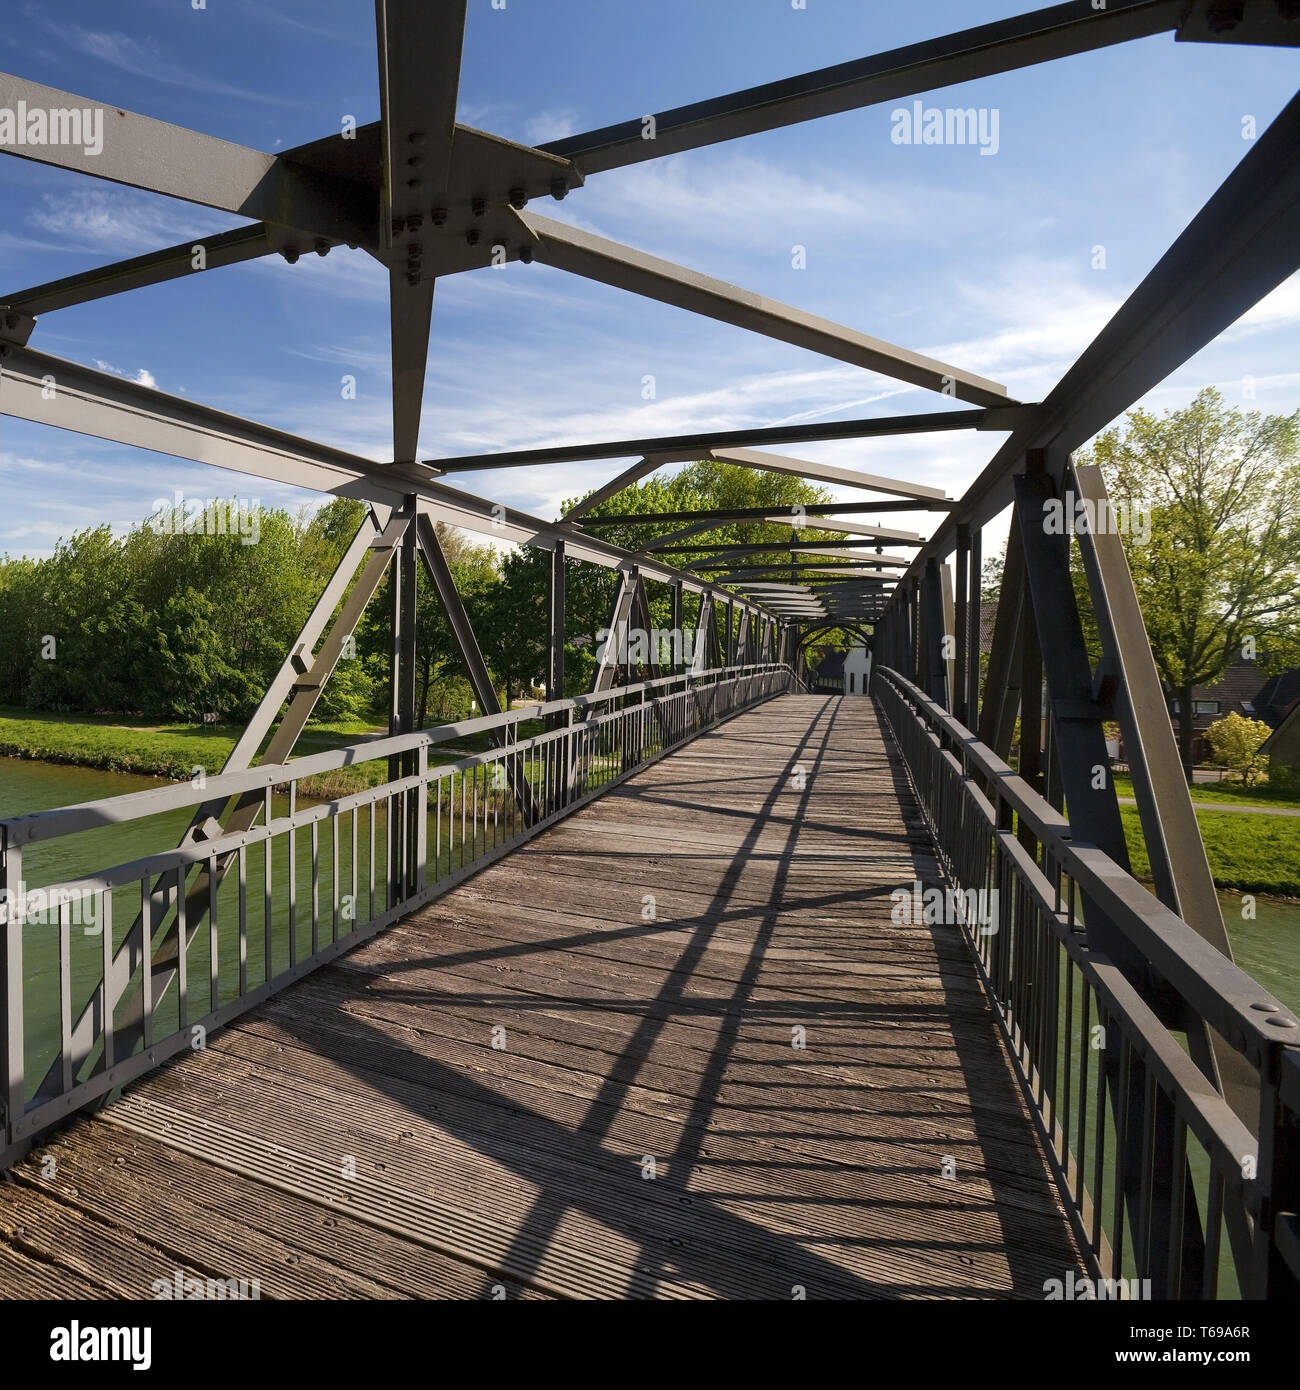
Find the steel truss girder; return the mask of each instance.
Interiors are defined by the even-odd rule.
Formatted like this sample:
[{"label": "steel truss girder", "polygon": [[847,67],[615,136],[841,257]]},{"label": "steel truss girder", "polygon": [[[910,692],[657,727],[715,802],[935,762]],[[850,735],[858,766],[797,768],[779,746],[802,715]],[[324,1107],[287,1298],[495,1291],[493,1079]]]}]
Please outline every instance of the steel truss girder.
[{"label": "steel truss girder", "polygon": [[[393,415],[393,457],[398,463],[416,460],[433,306],[434,280],[423,278],[423,222],[432,203],[445,199],[451,166],[467,0],[376,0],[381,121],[380,246],[390,254],[389,265]],[[405,251],[404,267],[398,253]]]},{"label": "steel truss girder", "polygon": [[595,461],[640,456],[696,458],[714,448],[791,444],[963,430],[1011,430],[1031,407],[1023,404],[984,409],[954,410],[896,416],[752,428],[718,432],[511,451],[437,459],[427,461],[447,473],[552,463]]},{"label": "steel truss girder", "polygon": [[[479,705],[485,715],[501,714],[501,706],[471,623],[438,537],[432,511],[427,505],[417,502],[415,537],[426,572],[433,583],[456,640],[464,666]],[[538,810],[532,790],[522,773],[511,760],[506,770],[513,794],[527,825],[534,825],[538,818]],[[491,737],[496,747],[506,747],[507,737],[505,730],[492,730]]]},{"label": "steel truss girder", "polygon": [[1013,501],[1012,476],[1029,449],[1051,447],[1063,453],[1072,451],[1110,423],[1215,338],[1300,267],[1300,97],[1296,95],[1254,143],[1229,176],[1041,404],[1029,410],[1027,423],[1017,428],[935,532],[916,562],[918,576],[928,555],[947,555],[955,545],[957,523],[983,526]]},{"label": "steel truss girder", "polygon": [[[26,348],[0,346],[0,414],[338,496],[353,498],[391,509],[400,507],[407,492],[415,492],[440,521],[511,543],[551,548],[557,540],[566,540],[570,557],[615,570],[632,562],[633,554],[565,523],[552,523],[438,482],[417,467],[388,466],[102,372]],[[682,581],[691,592],[702,592],[709,584],[649,558],[639,562],[647,576],[667,582]]]},{"label": "steel truss girder", "polygon": [[[1104,655],[1099,674],[1111,690],[1115,716],[1121,728],[1156,893],[1160,900],[1231,961],[1232,951],[1150,645],[1120,536],[1109,530],[1081,530],[1076,534]],[[1223,1092],[1242,1122],[1257,1135],[1259,1120],[1259,1084],[1255,1070],[1217,1035],[1209,1031],[1208,1049]],[[1101,471],[1094,466],[1071,466],[1066,473],[1078,496],[1098,506],[1108,499]]]},{"label": "steel truss girder", "polygon": [[653,140],[645,138],[644,117],[557,140],[540,147],[571,160],[585,173],[595,173],[887,101],[1172,30],[1183,20],[1185,0],[1110,0],[1102,9],[1074,2],[1059,5],[656,114]]},{"label": "steel truss girder", "polygon": [[210,236],[196,236],[178,245],[44,284],[9,296],[5,302],[32,315],[40,315],[134,289],[142,288],[287,251],[295,260],[306,240],[307,248],[323,255],[339,243],[337,238],[306,238],[295,230],[262,222]]},{"label": "steel truss girder", "polygon": [[776,473],[883,493],[891,496],[934,501],[948,500],[942,489],[906,481],[750,449],[711,449],[709,454],[714,460],[764,472]]},{"label": "steel truss girder", "polygon": [[1016,405],[997,383],[708,276],[535,213],[519,212],[521,224],[538,239],[536,257],[551,266],[783,341],[918,386],[984,406]]},{"label": "steel truss girder", "polygon": [[[1054,745],[1059,751],[1062,779],[1074,837],[1098,847],[1123,869],[1129,870],[1127,845],[1106,750],[1103,725],[1111,710],[1095,698],[1091,668],[1070,576],[1068,534],[1049,534],[1044,524],[1044,505],[1056,492],[1045,474],[1037,472],[1016,477],[1015,523],[1023,559],[1027,598],[1025,617],[1033,623],[1041,653],[1042,671],[1049,689]],[[1112,923],[1093,912],[1088,915],[1089,936],[1135,983],[1142,979],[1143,963]],[[1030,736],[1022,720],[1021,743]],[[1107,774],[1098,786],[1098,769]]]},{"label": "steel truss girder", "polygon": [[[285,763],[366,607],[377,590],[410,523],[410,513],[396,513],[379,525],[378,518],[367,517],[324,589],[281,668],[222,768],[222,774],[249,768],[287,697],[293,696],[263,756],[264,763]],[[259,796],[243,797],[222,821],[225,802],[208,802],[199,808],[180,842],[182,847],[219,833],[236,833],[254,826],[264,804]],[[111,991],[120,996],[145,956],[144,919],[138,915],[112,958]],[[177,923],[175,919],[156,946],[149,942],[152,1000],[164,997],[177,975]],[[94,1046],[104,1002],[103,980],[92,992],[70,1035],[74,1072],[80,1068]],[[132,1048],[143,1032],[143,997],[139,987],[123,1004],[115,1032],[119,1051]],[[187,890],[186,939],[196,934],[209,908],[208,875],[200,870],[193,887]],[[151,889],[151,922],[162,923],[173,897],[160,879]],[[306,654],[312,652],[363,559],[365,564],[319,650],[306,666]],[[53,1066],[42,1082],[38,1094],[59,1083]],[[218,862],[218,884],[233,860]]]},{"label": "steel truss girder", "polygon": [[253,219],[297,228],[338,241],[373,246],[378,220],[373,191],[358,183],[299,166],[290,155],[269,155],[234,143],[5,74],[0,74],[0,107],[15,111],[23,101],[29,109],[99,110],[103,117],[103,143],[99,154],[87,155],[85,143],[5,144],[0,151]]},{"label": "steel truss girder", "polygon": [[857,503],[831,502],[794,506],[787,509],[772,506],[748,508],[705,510],[683,510],[656,513],[610,514],[584,517],[581,524],[584,530],[595,527],[709,521],[720,525],[738,521],[765,520],[786,523],[796,520],[811,527],[820,524],[806,518],[898,511],[913,512],[930,510],[945,511],[959,505],[955,499],[924,501],[885,500]]}]

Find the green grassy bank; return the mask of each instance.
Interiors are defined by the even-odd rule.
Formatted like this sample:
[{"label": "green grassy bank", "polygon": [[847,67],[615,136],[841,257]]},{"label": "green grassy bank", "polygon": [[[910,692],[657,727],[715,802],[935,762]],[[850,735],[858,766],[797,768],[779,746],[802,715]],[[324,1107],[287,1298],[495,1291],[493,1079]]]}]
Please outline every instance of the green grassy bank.
[{"label": "green grassy bank", "polygon": [[[1216,811],[1197,805],[1197,817],[1216,887],[1226,890],[1300,898],[1300,817],[1237,814],[1229,811]],[[1121,807],[1134,875],[1149,882],[1151,875],[1136,807]]]},{"label": "green grassy bank", "polygon": [[[0,706],[0,755],[173,780],[189,780],[198,766],[210,776],[217,775],[242,732],[242,726],[230,724],[202,725],[164,724],[118,716],[90,717],[40,713]],[[332,799],[387,780],[386,763],[376,761],[301,780],[300,792],[309,798]],[[300,757],[347,745],[384,730],[379,725],[363,722],[310,723],[298,741],[296,756]],[[485,734],[430,752],[430,763],[445,763],[488,747]],[[520,727],[521,738],[541,730],[530,723]]]}]

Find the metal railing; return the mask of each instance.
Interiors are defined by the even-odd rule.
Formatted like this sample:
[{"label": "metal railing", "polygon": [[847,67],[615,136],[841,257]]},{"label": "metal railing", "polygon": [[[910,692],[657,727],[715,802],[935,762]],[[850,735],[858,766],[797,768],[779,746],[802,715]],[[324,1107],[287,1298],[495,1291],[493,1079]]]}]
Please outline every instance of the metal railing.
[{"label": "metal railing", "polygon": [[[1092,1276],[1107,1281],[1110,1295],[1162,1298],[1295,1297],[1300,1293],[1300,1034],[1295,1015],[1097,848],[1073,839],[1068,821],[979,740],[911,682],[890,669],[876,669],[872,691],[906,763],[956,904],[986,903],[996,911],[958,917],[977,958]],[[1177,1005],[1162,1017],[1197,1016],[1250,1065],[1260,1087],[1256,1137],[1186,1051],[1186,1040],[1153,1012],[1152,999]],[[1085,918],[1094,915],[1115,925],[1149,967],[1141,988],[1089,943]]]},{"label": "metal railing", "polygon": [[[204,1046],[207,1034],[407,914],[667,751],[741,710],[800,687],[788,666],[763,664],[674,676],[356,745],[268,766],[0,821],[0,964],[4,978],[1,1164],[13,1161],[42,1130],[186,1049]],[[180,845],[98,869],[105,851],[89,842],[111,829],[121,844],[167,839]],[[259,822],[230,833],[213,817],[186,834],[199,807],[257,807]],[[500,746],[437,763],[437,748],[483,734]],[[346,770],[349,787],[320,797],[321,781]],[[24,880],[24,865],[45,881],[35,889]],[[538,721],[546,728],[523,738],[520,727]]]}]

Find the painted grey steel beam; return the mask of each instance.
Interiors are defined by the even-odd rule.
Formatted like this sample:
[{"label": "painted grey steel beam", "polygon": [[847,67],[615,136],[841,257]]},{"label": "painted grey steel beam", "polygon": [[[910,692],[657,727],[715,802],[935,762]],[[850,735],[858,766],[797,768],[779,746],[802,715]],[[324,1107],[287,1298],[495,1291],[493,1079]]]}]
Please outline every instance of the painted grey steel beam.
[{"label": "painted grey steel beam", "polygon": [[759,555],[749,556],[739,554],[710,559],[686,567],[685,572],[697,574],[732,572],[736,566],[788,573],[833,573],[842,572],[851,576],[867,578],[893,584],[900,576],[906,565],[884,566],[861,562],[832,567],[826,562],[835,557],[821,555],[812,557],[816,564],[801,559],[791,560]]},{"label": "painted grey steel beam", "polygon": [[467,0],[375,0],[381,116],[382,178],[380,244],[388,253],[392,360],[393,458],[398,463],[413,462],[417,455],[434,295],[434,279],[423,277],[424,222],[432,205],[445,199],[451,168]]},{"label": "painted grey steel beam", "polygon": [[92,112],[92,121],[102,121],[102,147],[97,154],[88,153],[88,143],[0,144],[1,152],[262,221],[280,224],[350,243],[374,246],[378,207],[372,191],[358,184],[297,166],[286,157],[267,154],[234,143],[5,74],[0,74],[0,108],[16,111],[21,101],[29,109]]},{"label": "painted grey steel beam", "polygon": [[[645,457],[587,495],[565,514],[565,521],[576,521],[605,501],[671,462],[688,461],[688,456],[675,457],[658,454]],[[444,469],[445,473],[459,470]]]},{"label": "painted grey steel beam", "polygon": [[[956,498],[911,501],[887,500],[857,503],[831,502],[792,506],[788,510],[773,506],[735,509],[691,510],[612,514],[584,517],[580,525],[585,529],[613,526],[711,521],[720,525],[743,521],[769,521],[786,524],[796,520],[803,522],[806,518],[845,514],[852,515],[898,511],[913,512],[931,510],[944,511],[960,506]],[[809,527],[818,524],[809,520]]]},{"label": "painted grey steel beam", "polygon": [[[303,629],[291,653],[223,767],[223,773],[250,767],[262,740],[284,699],[293,696],[259,761],[275,766],[287,761],[345,647],[384,576],[412,518],[407,513],[389,515],[379,535],[366,538],[363,525]],[[140,982],[125,999],[126,986],[144,958],[144,918],[138,914],[110,962],[110,996],[120,998],[115,1032],[120,1055],[127,1055],[142,1035],[144,1012]],[[177,977],[178,947],[177,921],[173,919],[170,930],[150,953],[150,994],[154,1004],[163,999]],[[77,1067],[88,1057],[98,1035],[104,981],[95,988],[72,1029],[72,1051]],[[246,795],[225,815],[219,805],[210,815],[220,819],[223,835],[252,828],[265,805],[261,793]],[[206,872],[201,872],[187,893],[186,939],[191,942],[205,919],[210,901]],[[307,669],[300,672],[297,662],[315,644],[343,589],[348,589],[343,606]],[[193,843],[202,833],[211,803],[205,803],[182,838],[181,845]],[[59,1087],[55,1062],[41,1083],[41,1091],[51,1092]],[[172,893],[162,889],[161,910],[155,910],[152,923],[156,926],[170,906]],[[369,558],[349,590],[359,551]],[[234,858],[229,856],[217,866],[218,884],[223,880]],[[285,689],[287,668],[294,672],[293,683]],[[156,884],[152,894],[156,900],[161,888]]]},{"label": "painted grey steel beam", "polygon": [[536,258],[560,269],[758,333],[896,379],[983,406],[1016,405],[999,384],[960,369],[640,251],[527,211],[518,214],[521,221],[539,240]]},{"label": "painted grey steel beam", "polygon": [[[664,555],[681,554],[697,554],[702,549],[707,549],[716,555],[772,552],[837,553],[853,558],[886,558],[882,551],[877,557],[873,548],[881,547],[881,542],[873,538],[849,539],[836,539],[828,540],[761,541],[746,543],[696,545],[676,544],[659,547],[657,552]],[[888,557],[891,563],[900,563],[906,566],[911,562],[901,557]]]},{"label": "painted grey steel beam", "polygon": [[913,95],[1175,29],[1182,20],[1186,0],[1111,0],[1100,9],[1081,0],[1058,5],[667,111],[654,115],[654,138],[648,139],[643,117],[550,142],[540,148],[570,159],[585,173],[595,173]]},{"label": "painted grey steel beam", "polygon": [[[0,348],[0,414],[320,492],[399,508],[407,491],[414,491],[430,505],[437,519],[501,541],[550,548],[558,538],[566,540],[571,558],[615,569],[634,562],[632,553],[561,523],[553,523],[428,479],[420,470],[388,466],[102,372],[26,348]],[[646,576],[669,583],[681,580],[691,592],[703,592],[710,585],[673,567],[650,559],[641,563]]]},{"label": "painted grey steel beam", "polygon": [[382,486],[365,476],[374,466],[369,460],[136,383],[27,348],[9,348],[0,359],[0,411],[5,415],[324,492],[399,507],[402,501],[401,487]]},{"label": "painted grey steel beam", "polygon": [[660,552],[671,548],[672,544],[693,535],[701,534],[717,529],[718,523],[711,519],[689,524],[664,535],[653,539],[645,544],[637,553],[643,555]]},{"label": "painted grey steel beam", "polygon": [[[634,568],[622,572],[614,595],[608,620],[604,626],[607,636],[597,651],[598,659],[588,692],[595,694],[614,687],[616,675],[621,668],[626,646],[639,576]],[[708,602],[707,596],[702,602]]]},{"label": "painted grey steel beam", "polygon": [[737,579],[794,573],[801,578],[808,576],[831,576],[842,577],[845,572],[849,573],[860,583],[881,587],[890,582],[885,579],[868,579],[861,577],[860,572],[849,566],[835,567],[822,567],[801,565],[795,566],[773,564],[769,566],[756,566],[731,571],[717,575],[717,580],[724,584]]},{"label": "painted grey steel beam", "polygon": [[[793,529],[811,529],[836,532],[846,535],[870,537],[900,545],[922,545],[926,539],[918,533],[895,530],[839,520],[831,518],[820,517],[814,521],[805,520]],[[764,519],[779,524],[786,524],[791,518],[779,515],[769,515]]]},{"label": "painted grey steel beam", "polygon": [[289,228],[259,223],[215,235],[194,237],[179,245],[94,269],[0,297],[0,303],[38,316],[120,293],[183,278],[274,254],[287,252],[290,260],[311,251],[321,255],[339,243],[332,238],[313,238]]},{"label": "painted grey steel beam", "polygon": [[406,272],[392,267],[389,273],[390,329],[392,371],[393,457],[398,464],[412,462],[417,454],[434,299],[434,281],[407,284]]},{"label": "painted grey steel beam", "polygon": [[709,451],[715,460],[761,471],[784,474],[861,489],[881,492],[891,496],[929,500],[948,500],[942,489],[910,482],[751,449],[717,449]]},{"label": "painted grey steel beam", "polygon": [[[841,567],[847,573],[868,573],[893,580],[909,567],[909,561],[901,557],[877,556],[873,554],[862,556],[847,552],[807,552],[824,562],[834,557],[851,562]],[[723,568],[747,558],[744,548],[729,555],[725,553],[695,562],[684,567],[684,572],[695,573],[709,569]],[[801,560],[784,560],[773,556],[767,559],[761,551],[753,554],[750,563],[771,568],[807,568],[809,562]],[[793,554],[800,553],[797,548],[782,548]]]},{"label": "painted grey steel beam", "polygon": [[1272,3],[1232,4],[1230,0],[1189,0],[1186,16],[1174,36],[1178,42],[1262,45],[1300,46],[1300,12],[1293,0],[1276,0]]},{"label": "painted grey steel beam", "polygon": [[[1114,712],[1122,730],[1156,894],[1160,900],[1231,961],[1232,951],[1149,640],[1120,535],[1102,527],[1077,534],[1093,610],[1113,690]],[[1211,1031],[1209,1045],[1225,1096],[1253,1134],[1258,1128],[1259,1084],[1250,1065]],[[1100,507],[1108,499],[1103,477],[1096,466],[1077,466],[1070,471],[1077,495]]]},{"label": "painted grey steel beam", "polygon": [[[425,503],[417,501],[416,536],[419,552],[455,638],[467,676],[484,715],[501,714],[500,702],[471,623],[440,542],[431,509]],[[522,769],[513,758],[507,765],[506,772],[514,797],[527,825],[535,824],[539,818],[538,807],[532,790]],[[490,731],[490,737],[495,746],[504,747],[508,740],[508,731],[502,727]]]},{"label": "painted grey steel beam", "polygon": [[[422,249],[419,274],[423,279],[490,266],[493,246],[517,232],[517,223],[505,221],[508,197],[540,196],[558,177],[577,187],[582,179],[566,162],[466,126],[456,125],[451,164],[451,189],[415,214],[418,227],[408,218],[396,263],[403,270],[407,248],[414,242]],[[36,296],[42,301],[39,313],[192,273],[192,247],[204,242],[209,268],[279,252],[292,262],[312,251],[321,254],[347,239],[270,223],[261,224],[206,238],[194,238],[182,245],[105,266],[12,296],[0,304]],[[309,174],[341,178],[364,186],[372,234],[359,244],[391,265],[391,248],[380,244],[383,225],[392,228],[391,214],[384,220],[379,210],[380,131],[378,123],[358,129],[355,140],[341,141],[338,135],[284,152],[279,158]],[[489,207],[483,219],[475,217],[476,196],[488,190],[497,195],[498,208]],[[471,225],[480,232],[477,248],[468,247],[466,234]],[[255,227],[266,228],[265,244],[257,244]],[[517,259],[520,248],[512,245],[510,259]]]},{"label": "painted grey steel beam", "polygon": [[[566,614],[566,573],[565,542],[559,541],[550,554],[550,583],[548,611],[548,639],[547,702],[563,699],[564,694],[565,670]],[[680,588],[675,588],[674,592],[680,596]]]},{"label": "painted grey steel beam", "polygon": [[1029,407],[1022,405],[1005,405],[996,409],[973,409],[743,429],[727,431],[500,452],[426,461],[446,473],[542,464],[591,461],[647,455],[701,457],[714,447],[790,444],[974,429],[1011,430]]},{"label": "painted grey steel beam", "polygon": [[985,525],[1012,501],[1012,475],[1028,448],[1050,447],[1069,452],[1108,425],[1300,268],[1300,98],[1297,94],[1251,146],[1245,156],[1052,391],[1009,438],[939,527],[917,561],[953,550],[956,524]]},{"label": "painted grey steel beam", "polygon": [[877,554],[870,550],[862,552],[838,548],[834,544],[822,545],[815,543],[794,544],[784,543],[760,543],[752,545],[737,545],[716,547],[712,554],[683,566],[690,572],[728,563],[739,556],[790,555],[803,554],[854,561],[858,565],[876,570],[889,569],[907,570],[911,562],[906,557]]}]

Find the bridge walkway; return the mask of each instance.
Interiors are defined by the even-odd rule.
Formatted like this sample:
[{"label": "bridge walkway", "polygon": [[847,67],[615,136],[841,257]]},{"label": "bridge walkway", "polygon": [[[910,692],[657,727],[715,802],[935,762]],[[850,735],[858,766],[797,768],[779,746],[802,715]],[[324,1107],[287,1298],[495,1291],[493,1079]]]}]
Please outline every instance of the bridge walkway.
[{"label": "bridge walkway", "polygon": [[815,695],[776,698],[676,750],[357,950],[319,971],[40,1145],[0,1188],[0,1295],[150,1298],[156,1280],[257,1280],[261,1298],[722,1297],[728,1298],[1043,1297],[1044,1281],[1082,1267],[969,952],[956,927],[893,922],[894,890],[937,881],[937,867],[914,798],[869,699]]}]

